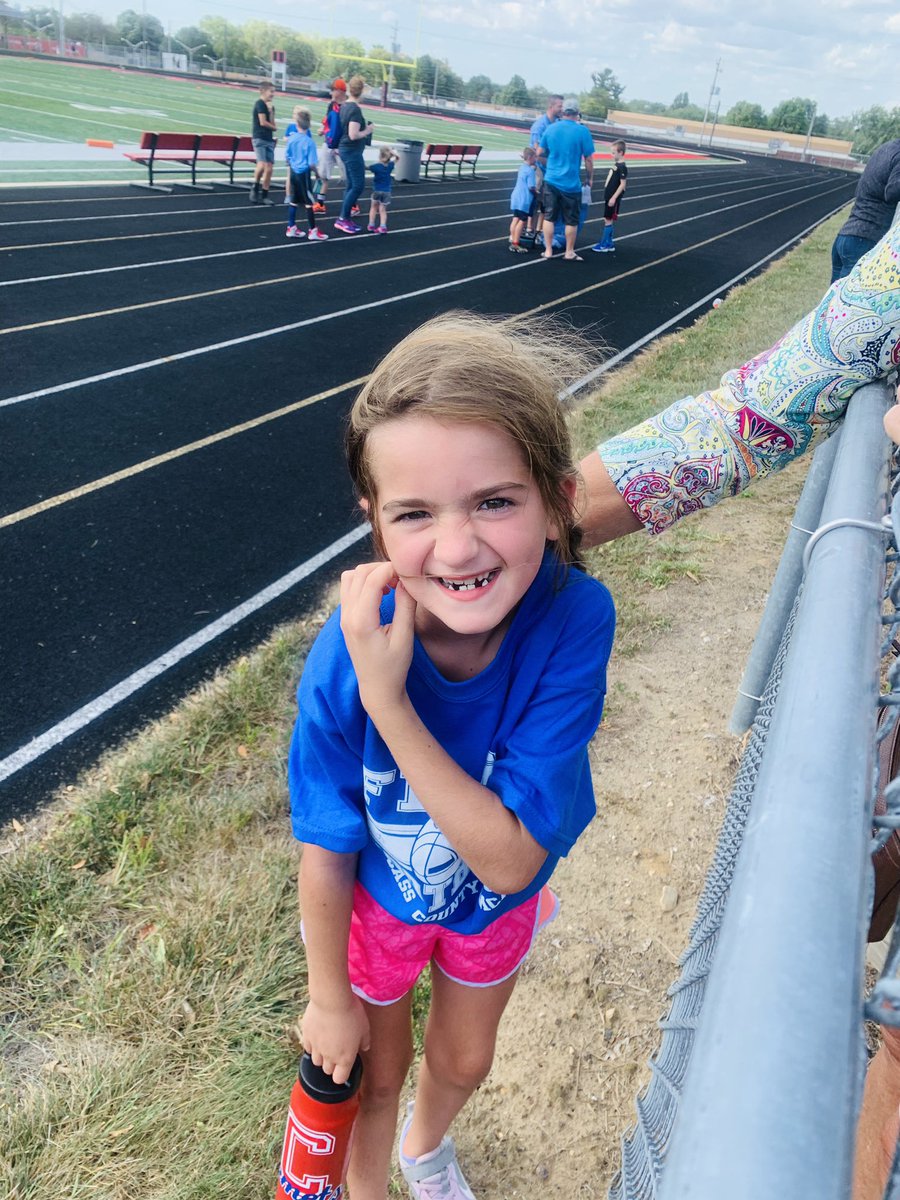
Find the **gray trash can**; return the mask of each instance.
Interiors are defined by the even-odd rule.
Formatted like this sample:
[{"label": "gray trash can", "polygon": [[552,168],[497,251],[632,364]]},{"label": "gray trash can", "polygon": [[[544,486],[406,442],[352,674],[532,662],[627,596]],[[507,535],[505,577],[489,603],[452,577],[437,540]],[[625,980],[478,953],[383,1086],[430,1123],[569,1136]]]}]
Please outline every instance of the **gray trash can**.
[{"label": "gray trash can", "polygon": [[422,141],[409,140],[396,143],[399,160],[395,169],[394,177],[397,181],[413,183],[420,181],[421,163],[424,145]]}]

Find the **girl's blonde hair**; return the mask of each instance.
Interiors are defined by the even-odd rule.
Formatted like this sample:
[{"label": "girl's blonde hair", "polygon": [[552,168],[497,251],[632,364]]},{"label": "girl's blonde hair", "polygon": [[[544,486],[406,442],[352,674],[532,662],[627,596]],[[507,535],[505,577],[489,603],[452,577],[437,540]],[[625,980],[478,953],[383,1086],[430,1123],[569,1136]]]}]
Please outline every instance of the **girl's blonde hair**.
[{"label": "girl's blonde hair", "polygon": [[360,75],[356,75],[351,77],[348,83],[348,92],[355,100],[361,95],[365,87],[365,79]]},{"label": "girl's blonde hair", "polygon": [[457,310],[431,320],[409,334],[377,366],[351,407],[345,439],[348,467],[359,497],[368,501],[375,537],[381,548],[375,500],[375,485],[367,452],[368,436],[377,427],[406,415],[427,416],[442,422],[488,423],[508,434],[518,445],[547,512],[561,533],[553,548],[562,563],[577,562],[580,537],[570,484],[578,480],[565,413],[559,398],[560,389],[584,376],[598,356],[583,338],[557,322],[524,318],[492,319]]},{"label": "girl's blonde hair", "polygon": [[384,163],[387,163],[391,158],[393,153],[391,147],[387,146],[381,146],[379,150],[379,160]]}]

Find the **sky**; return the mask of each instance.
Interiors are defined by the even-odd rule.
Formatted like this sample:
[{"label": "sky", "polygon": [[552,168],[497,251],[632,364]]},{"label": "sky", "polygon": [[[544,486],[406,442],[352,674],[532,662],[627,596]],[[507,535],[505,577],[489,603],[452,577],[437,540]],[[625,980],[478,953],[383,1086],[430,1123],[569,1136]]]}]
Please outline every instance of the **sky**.
[{"label": "sky", "polygon": [[[895,0],[621,0],[328,0],[308,6],[293,0],[259,0],[253,5],[236,0],[141,0],[172,32],[207,15],[219,15],[238,25],[255,17],[323,36],[347,35],[390,46],[395,25],[401,51],[413,57],[418,53],[445,59],[463,79],[482,73],[503,84],[514,74],[567,95],[589,89],[591,72],[610,67],[625,87],[624,97],[671,102],[678,93],[687,91],[691,101],[705,107],[720,59],[717,81],[722,114],[740,99],[758,103],[768,112],[782,100],[799,95],[816,100],[819,112],[836,118],[879,103],[889,108],[900,105],[900,78],[896,69],[900,47],[900,7]],[[99,11],[107,20],[129,6],[140,11],[140,0],[68,0],[69,11]]]}]

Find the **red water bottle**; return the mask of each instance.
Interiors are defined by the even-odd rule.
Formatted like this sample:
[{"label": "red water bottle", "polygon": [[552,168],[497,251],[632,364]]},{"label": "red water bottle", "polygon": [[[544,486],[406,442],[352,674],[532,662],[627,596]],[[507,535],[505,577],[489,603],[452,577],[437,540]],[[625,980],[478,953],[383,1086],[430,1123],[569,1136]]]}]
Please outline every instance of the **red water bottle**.
[{"label": "red water bottle", "polygon": [[314,1065],[308,1053],[304,1053],[300,1061],[297,1081],[293,1084],[276,1195],[276,1200],[342,1200],[353,1130],[359,1106],[358,1091],[362,1074],[362,1061],[358,1055],[346,1083],[338,1084],[321,1068]]}]

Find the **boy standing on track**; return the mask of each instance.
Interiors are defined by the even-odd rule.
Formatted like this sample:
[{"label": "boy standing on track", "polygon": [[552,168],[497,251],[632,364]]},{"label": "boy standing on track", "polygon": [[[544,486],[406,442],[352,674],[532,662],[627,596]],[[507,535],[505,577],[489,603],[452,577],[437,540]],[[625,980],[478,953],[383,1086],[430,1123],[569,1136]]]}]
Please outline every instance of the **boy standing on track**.
[{"label": "boy standing on track", "polygon": [[257,163],[249,197],[250,204],[273,205],[272,201],[268,198],[268,194],[274,162],[276,125],[273,100],[275,88],[271,82],[263,81],[259,88],[259,98],[254,105],[252,116],[252,143],[256,153]]},{"label": "boy standing on track", "polygon": [[612,149],[613,163],[607,174],[604,190],[604,230],[601,240],[592,247],[593,252],[614,252],[614,225],[618,216],[621,199],[626,189],[627,169],[623,161],[626,151],[626,143],[621,140],[614,142]]},{"label": "boy standing on track", "polygon": [[533,146],[528,146],[522,152],[523,164],[519,167],[516,183],[510,198],[510,207],[512,214],[509,235],[509,250],[513,253],[528,253],[526,247],[520,245],[520,239],[527,223],[531,221],[536,202],[536,169],[535,164],[536,156]]},{"label": "boy standing on track", "polygon": [[318,170],[321,186],[319,197],[313,207],[313,213],[322,214],[326,212],[325,200],[329,183],[336,167],[341,181],[346,183],[342,162],[337,149],[341,136],[340,108],[347,100],[347,86],[343,78],[336,78],[331,85],[331,100],[322,121],[321,133],[323,144],[319,151]]},{"label": "boy standing on track", "polygon": [[309,226],[309,241],[327,240],[327,235],[317,229],[311,187],[311,172],[317,172],[317,151],[310,132],[310,115],[307,109],[295,109],[297,132],[288,139],[285,155],[288,171],[288,192],[289,206],[286,236],[290,238],[302,238],[307,235],[296,224],[297,206],[305,207]]}]

